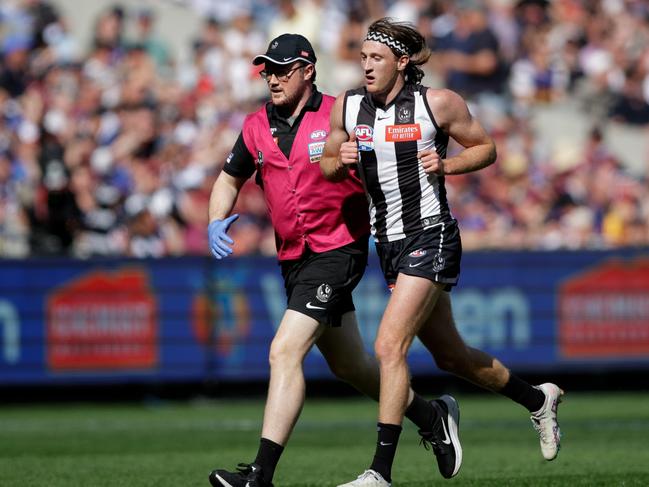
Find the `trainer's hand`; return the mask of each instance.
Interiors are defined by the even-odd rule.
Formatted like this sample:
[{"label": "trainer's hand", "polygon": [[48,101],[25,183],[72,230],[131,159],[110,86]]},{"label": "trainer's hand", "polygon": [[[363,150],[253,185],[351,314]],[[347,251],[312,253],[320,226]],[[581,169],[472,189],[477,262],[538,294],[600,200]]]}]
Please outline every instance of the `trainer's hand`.
[{"label": "trainer's hand", "polygon": [[208,224],[208,234],[209,246],[213,256],[219,260],[226,257],[232,253],[232,249],[226,244],[233,244],[233,241],[227,234],[229,227],[239,216],[237,213],[223,220],[217,219]]},{"label": "trainer's hand", "polygon": [[341,144],[339,152],[339,161],[344,165],[348,165],[355,164],[359,162],[359,156],[358,145],[356,139],[355,131],[352,131],[349,137],[349,140]]},{"label": "trainer's hand", "polygon": [[435,174],[441,176],[445,175],[444,168],[444,163],[435,150],[424,150],[417,153],[419,154],[417,156],[419,162],[422,166],[425,173],[430,174]]}]

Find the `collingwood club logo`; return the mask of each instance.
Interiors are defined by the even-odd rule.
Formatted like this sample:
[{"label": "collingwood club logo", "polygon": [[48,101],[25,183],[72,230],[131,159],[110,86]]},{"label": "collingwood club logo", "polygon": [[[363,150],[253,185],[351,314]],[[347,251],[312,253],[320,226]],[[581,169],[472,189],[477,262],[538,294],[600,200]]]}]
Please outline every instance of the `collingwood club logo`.
[{"label": "collingwood club logo", "polygon": [[402,106],[401,106],[398,111],[397,117],[400,122],[406,122],[410,120],[411,115],[411,111],[408,107]]},{"label": "collingwood club logo", "polygon": [[432,267],[434,272],[439,272],[444,268],[445,262],[444,258],[441,254],[437,254],[435,258],[434,257],[433,267]]},{"label": "collingwood club logo", "polygon": [[317,290],[316,297],[320,302],[327,303],[330,298],[332,294],[332,290],[331,286],[325,283],[324,283],[319,286]]}]

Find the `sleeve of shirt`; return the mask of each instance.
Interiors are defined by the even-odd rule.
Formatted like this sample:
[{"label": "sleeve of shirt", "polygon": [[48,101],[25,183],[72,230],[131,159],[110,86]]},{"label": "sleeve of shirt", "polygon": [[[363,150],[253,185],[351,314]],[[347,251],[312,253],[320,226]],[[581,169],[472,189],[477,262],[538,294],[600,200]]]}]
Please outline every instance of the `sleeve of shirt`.
[{"label": "sleeve of shirt", "polygon": [[256,167],[254,159],[248,150],[243,139],[243,135],[241,132],[239,136],[226,160],[223,170],[228,174],[234,177],[241,178],[249,178],[254,174]]}]

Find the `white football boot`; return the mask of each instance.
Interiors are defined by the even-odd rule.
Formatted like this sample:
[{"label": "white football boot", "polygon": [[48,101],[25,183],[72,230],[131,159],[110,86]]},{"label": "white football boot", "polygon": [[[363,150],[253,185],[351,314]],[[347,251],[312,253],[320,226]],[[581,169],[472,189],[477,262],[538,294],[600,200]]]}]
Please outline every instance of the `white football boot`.
[{"label": "white football boot", "polygon": [[555,459],[560,448],[561,433],[557,419],[557,411],[558,405],[561,401],[561,396],[565,393],[557,385],[550,383],[545,383],[535,387],[543,392],[545,396],[545,401],[542,407],[536,412],[532,413],[531,419],[534,429],[539,433],[541,450],[544,458],[549,461]]},{"label": "white football boot", "polygon": [[358,478],[348,483],[342,484],[337,487],[391,487],[391,484],[384,479],[379,473],[373,470],[369,469],[363,472],[363,474],[359,475]]}]

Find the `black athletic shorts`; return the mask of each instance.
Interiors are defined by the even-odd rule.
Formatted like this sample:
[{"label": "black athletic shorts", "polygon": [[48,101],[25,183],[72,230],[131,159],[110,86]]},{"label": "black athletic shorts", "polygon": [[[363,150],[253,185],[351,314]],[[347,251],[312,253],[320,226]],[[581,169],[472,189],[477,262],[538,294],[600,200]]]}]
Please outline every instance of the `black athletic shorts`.
[{"label": "black athletic shorts", "polygon": [[421,277],[444,284],[447,291],[457,284],[459,279],[462,250],[459,228],[456,220],[451,218],[437,221],[433,218],[430,225],[418,233],[397,241],[381,243],[376,242],[376,247],[383,273],[389,287],[393,288],[399,273]]},{"label": "black athletic shorts", "polygon": [[362,277],[367,266],[368,254],[368,236],[340,248],[320,253],[316,253],[309,251],[299,259],[280,262],[282,274],[284,278],[287,297],[287,308],[302,313],[330,326],[340,326],[342,315],[355,309],[352,299],[352,292]]}]

